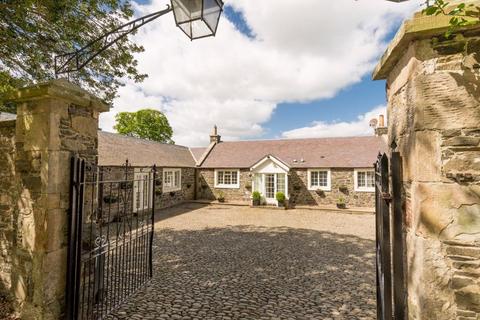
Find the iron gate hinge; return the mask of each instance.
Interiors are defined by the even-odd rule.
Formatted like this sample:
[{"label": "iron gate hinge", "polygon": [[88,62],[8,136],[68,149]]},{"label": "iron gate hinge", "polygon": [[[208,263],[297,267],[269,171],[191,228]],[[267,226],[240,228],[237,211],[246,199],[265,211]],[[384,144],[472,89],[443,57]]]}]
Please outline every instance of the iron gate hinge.
[{"label": "iron gate hinge", "polygon": [[390,193],[386,192],[383,192],[382,194],[382,198],[385,200],[390,202],[391,200],[392,202],[392,197]]}]

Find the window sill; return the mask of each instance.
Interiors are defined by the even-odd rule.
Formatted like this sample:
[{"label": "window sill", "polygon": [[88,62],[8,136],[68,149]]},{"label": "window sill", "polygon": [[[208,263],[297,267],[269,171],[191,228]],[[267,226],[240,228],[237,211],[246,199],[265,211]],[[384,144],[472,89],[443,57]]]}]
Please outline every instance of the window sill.
[{"label": "window sill", "polygon": [[164,193],[167,192],[172,192],[181,191],[181,188],[166,188],[162,190]]},{"label": "window sill", "polygon": [[358,188],[353,190],[356,192],[362,192],[369,193],[373,193],[375,192],[375,188]]},{"label": "window sill", "polygon": [[215,185],[214,188],[219,189],[238,189],[241,187],[238,185]]},{"label": "window sill", "polygon": [[308,190],[311,191],[324,191],[328,192],[332,190],[331,187],[309,187]]}]

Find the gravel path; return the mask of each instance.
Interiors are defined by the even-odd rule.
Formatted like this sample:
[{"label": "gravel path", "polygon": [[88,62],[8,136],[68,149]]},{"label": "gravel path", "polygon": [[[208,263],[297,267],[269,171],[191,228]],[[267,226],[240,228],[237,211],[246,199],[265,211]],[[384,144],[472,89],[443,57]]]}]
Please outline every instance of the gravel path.
[{"label": "gravel path", "polygon": [[148,286],[140,291],[121,308],[107,319],[375,319],[374,217],[304,210],[291,210],[287,211],[236,207],[206,206],[189,204],[162,212],[158,216],[154,246],[154,277]]}]

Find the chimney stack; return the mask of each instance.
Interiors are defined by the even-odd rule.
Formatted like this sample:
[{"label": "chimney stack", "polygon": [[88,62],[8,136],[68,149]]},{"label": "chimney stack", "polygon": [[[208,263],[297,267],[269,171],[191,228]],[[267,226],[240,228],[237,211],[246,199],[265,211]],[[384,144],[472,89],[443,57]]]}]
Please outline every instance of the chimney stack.
[{"label": "chimney stack", "polygon": [[216,124],[213,129],[213,131],[211,135],[210,136],[210,143],[220,143],[221,141],[221,137],[222,136],[218,135],[218,130]]},{"label": "chimney stack", "polygon": [[384,120],[384,115],[380,115],[379,118],[379,127],[385,127]]},{"label": "chimney stack", "polygon": [[375,129],[375,135],[378,136],[383,136],[388,134],[388,129],[385,125],[385,118],[383,114],[379,116],[378,126]]}]

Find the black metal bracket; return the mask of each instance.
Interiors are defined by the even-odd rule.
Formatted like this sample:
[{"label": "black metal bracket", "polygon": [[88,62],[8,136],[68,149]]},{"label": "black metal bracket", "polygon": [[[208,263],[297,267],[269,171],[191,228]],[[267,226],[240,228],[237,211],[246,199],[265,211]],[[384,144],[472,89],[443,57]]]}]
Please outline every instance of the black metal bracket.
[{"label": "black metal bracket", "polygon": [[387,192],[382,192],[381,197],[382,195],[382,197],[385,201],[390,202],[394,199],[393,198],[391,194]]},{"label": "black metal bracket", "polygon": [[124,24],[92,41],[83,47],[75,51],[55,56],[54,60],[55,68],[55,76],[57,77],[62,74],[79,71],[92,60],[101,53],[118,41],[146,24],[174,10],[168,4],[166,9],[144,16]]}]

